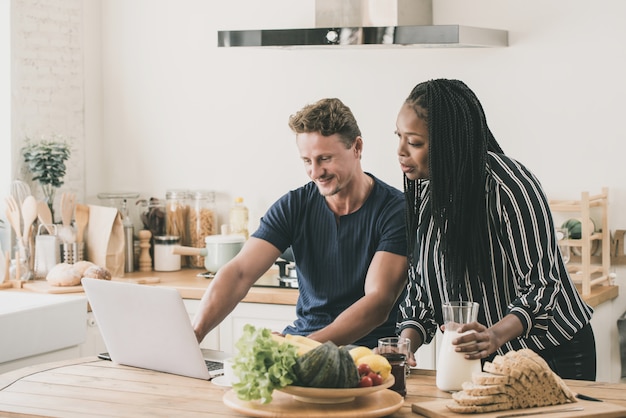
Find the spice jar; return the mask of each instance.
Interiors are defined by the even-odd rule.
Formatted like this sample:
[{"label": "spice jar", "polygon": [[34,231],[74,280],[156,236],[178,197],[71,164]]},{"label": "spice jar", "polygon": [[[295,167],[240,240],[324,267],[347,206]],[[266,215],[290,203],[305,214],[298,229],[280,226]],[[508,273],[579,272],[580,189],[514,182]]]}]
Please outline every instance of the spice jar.
[{"label": "spice jar", "polygon": [[[189,210],[189,226],[190,246],[197,248],[205,248],[205,238],[210,235],[215,235],[217,232],[217,219],[215,209],[215,196],[214,192],[208,191],[196,191],[191,194],[191,200]],[[189,263],[190,267],[200,268],[204,268],[204,257],[199,255],[194,256],[190,256]]]},{"label": "spice jar", "polygon": [[[165,213],[166,211],[165,235],[170,236],[178,236],[180,239],[180,245],[185,246],[190,246],[188,216],[189,218],[189,205],[188,200],[189,192],[186,190],[166,190],[166,204]],[[181,262],[184,266],[188,266],[188,258],[186,255]]]},{"label": "spice jar", "polygon": [[154,236],[154,271],[176,271],[181,269],[181,256],[178,254],[174,254],[172,249],[180,243],[180,238],[177,236]]}]

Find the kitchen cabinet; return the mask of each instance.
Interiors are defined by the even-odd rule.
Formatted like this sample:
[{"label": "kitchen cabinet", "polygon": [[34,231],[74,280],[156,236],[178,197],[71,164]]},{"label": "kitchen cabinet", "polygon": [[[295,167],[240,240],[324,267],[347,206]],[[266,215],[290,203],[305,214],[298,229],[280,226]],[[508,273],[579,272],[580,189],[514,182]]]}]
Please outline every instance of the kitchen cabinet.
[{"label": "kitchen cabinet", "polygon": [[[258,303],[240,303],[222,322],[218,327],[210,332],[203,340],[200,345],[201,348],[220,350],[233,353],[236,341],[241,337],[244,325],[249,323],[257,327],[266,327],[274,331],[280,331],[296,318],[294,305],[278,305]],[[106,349],[93,314],[90,311],[87,323],[87,339],[80,347],[80,356],[96,355],[107,350]],[[196,299],[184,299],[183,301],[191,322],[199,309],[200,301]]]},{"label": "kitchen cabinet", "polygon": [[[218,327],[211,331],[203,340],[200,344],[200,348],[219,350],[220,348],[220,327]],[[190,318],[190,321],[192,321],[197,312],[199,308],[200,301],[196,299],[184,299],[184,304]]]},{"label": "kitchen cabinet", "polygon": [[224,351],[233,352],[235,343],[239,340],[243,332],[244,324],[251,324],[257,327],[263,327],[268,328],[273,331],[282,332],[282,330],[296,319],[296,310],[294,305],[280,305],[257,303],[240,303],[224,320],[219,326],[220,336],[220,349]]},{"label": "kitchen cabinet", "polygon": [[86,336],[84,343],[80,345],[80,356],[87,356],[96,355],[107,351],[97,323],[94,316],[93,312],[88,312],[87,318],[86,329],[87,327]]}]

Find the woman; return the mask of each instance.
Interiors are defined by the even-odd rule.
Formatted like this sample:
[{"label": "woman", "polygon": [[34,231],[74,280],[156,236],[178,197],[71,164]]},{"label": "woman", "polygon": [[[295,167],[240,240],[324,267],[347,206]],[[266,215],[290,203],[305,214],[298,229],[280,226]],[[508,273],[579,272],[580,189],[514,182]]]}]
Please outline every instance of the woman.
[{"label": "woman", "polygon": [[590,322],[593,310],[583,302],[567,272],[558,248],[553,221],[546,197],[537,179],[521,164],[505,155],[487,126],[485,114],[477,97],[462,81],[439,79],[418,84],[406,100],[397,116],[398,155],[404,178],[406,204],[409,274],[406,297],[402,303],[398,331],[401,336],[410,338],[413,350],[431,341],[442,321],[441,303],[454,300],[474,301],[480,304],[478,321],[464,326],[460,331],[475,330],[453,341],[468,359],[491,360],[495,355],[527,347],[540,354],[561,378],[596,380],[595,340]]}]

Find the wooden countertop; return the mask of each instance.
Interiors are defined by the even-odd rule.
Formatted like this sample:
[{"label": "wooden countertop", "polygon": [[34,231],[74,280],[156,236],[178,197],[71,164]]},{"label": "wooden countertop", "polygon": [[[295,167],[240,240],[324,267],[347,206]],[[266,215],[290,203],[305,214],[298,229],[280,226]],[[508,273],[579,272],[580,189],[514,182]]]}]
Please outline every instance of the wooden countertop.
[{"label": "wooden countertop", "polygon": [[[196,276],[203,270],[193,269],[185,269],[175,272],[137,272],[125,274],[124,278],[134,278],[157,277],[160,279],[159,285],[165,285],[177,288],[181,294],[183,298],[194,299],[200,299],[211,280]],[[299,294],[297,289],[257,287],[253,286],[246,297],[243,301],[247,302],[279,304],[295,305]],[[618,295],[618,286],[614,285],[607,286],[600,285],[592,287],[590,295],[582,297],[591,307],[596,307],[602,303],[615,299]],[[278,276],[278,269],[271,268],[259,281],[261,282]]]},{"label": "wooden countertop", "polygon": [[[175,272],[135,272],[125,274],[123,278],[128,280],[151,278],[158,278],[157,286],[167,286],[176,288],[184,299],[200,299],[208,286],[212,279],[196,276],[204,270],[196,269],[183,269]],[[299,294],[298,289],[286,288],[253,286],[242,302],[290,305],[295,305]],[[596,307],[617,297],[619,288],[617,285],[599,285],[592,287],[589,295],[583,296],[583,300],[592,307]],[[266,283],[278,277],[278,268],[271,268],[265,275],[261,277],[257,283]],[[23,282],[14,282],[13,288],[21,286]],[[46,282],[40,280],[36,282]],[[581,292],[580,285],[578,291]]]},{"label": "wooden countertop", "polygon": [[[244,416],[223,403],[222,398],[228,389],[206,381],[147,370],[117,365],[111,362],[100,360],[95,357],[88,357],[27,367],[0,375],[0,415],[14,417],[60,416],[65,417],[104,416],[123,417],[127,416],[224,417],[239,417]],[[435,371],[413,370],[407,381],[407,394],[402,407],[391,417],[421,417],[411,411],[411,404],[451,398],[449,393],[440,391],[435,386]],[[626,384],[576,381],[567,380],[567,384],[575,392],[598,398],[610,403],[626,407]],[[306,412],[306,404],[301,404],[301,413],[298,417],[312,416]],[[333,405],[329,405],[325,415],[332,416]],[[585,406],[593,404],[609,406],[605,404],[587,402]]]},{"label": "wooden countertop", "polygon": [[[123,277],[113,279],[122,281],[137,282],[144,280],[151,285],[172,287],[177,289],[183,298],[188,299],[201,299],[201,298],[212,279],[198,276],[204,270],[196,269],[184,269],[173,272],[158,272],[154,271],[126,273]],[[299,293],[296,288],[288,288],[253,286],[242,301],[250,303],[259,303],[285,305],[296,305]],[[24,292],[31,291],[47,293],[82,293],[82,286],[59,287],[49,285],[46,280],[36,280],[24,282],[11,280],[5,283],[9,286],[1,287],[0,291],[14,292],[12,291]],[[273,283],[278,280],[278,269],[270,269],[256,282],[260,284]],[[155,279],[156,283],[152,284],[150,279]]]},{"label": "wooden countertop", "polygon": [[[183,270],[172,272],[138,272],[128,273],[124,275],[124,279],[138,279],[150,277],[158,277],[159,279],[157,286],[164,286],[173,287],[177,289],[183,298],[188,299],[201,299],[201,298],[212,279],[197,276],[204,270],[194,269],[183,269]],[[285,288],[277,288],[253,286],[245,297],[242,302],[275,304],[292,305],[296,304],[299,293],[297,289]],[[270,269],[266,274],[259,279],[260,282],[276,278],[278,278],[278,269]]]}]

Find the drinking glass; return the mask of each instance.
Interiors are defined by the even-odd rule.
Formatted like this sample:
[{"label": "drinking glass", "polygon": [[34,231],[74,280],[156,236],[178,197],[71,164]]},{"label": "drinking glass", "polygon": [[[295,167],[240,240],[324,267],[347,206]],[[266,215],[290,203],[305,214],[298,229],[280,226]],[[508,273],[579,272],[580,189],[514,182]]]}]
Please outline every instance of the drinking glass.
[{"label": "drinking glass", "polygon": [[479,359],[475,360],[469,360],[465,358],[465,353],[456,352],[452,341],[461,336],[473,331],[468,331],[460,334],[458,330],[462,325],[476,321],[478,316],[479,304],[475,302],[456,301],[444,303],[442,309],[444,324],[444,332],[441,346],[437,362],[436,381],[437,386],[440,390],[449,391],[457,391],[462,389],[462,383],[468,381],[472,381],[472,374],[481,371],[481,363]]},{"label": "drinking glass", "polygon": [[398,393],[402,396],[406,396],[406,377],[409,371],[407,362],[410,352],[410,341],[408,338],[398,337],[387,337],[378,339],[378,353],[387,359],[392,367],[391,372],[395,379],[393,386],[390,389]]},{"label": "drinking glass", "polygon": [[569,239],[569,232],[567,228],[556,228],[556,235],[559,247],[564,264],[568,263],[570,259],[570,246],[564,243]]}]

